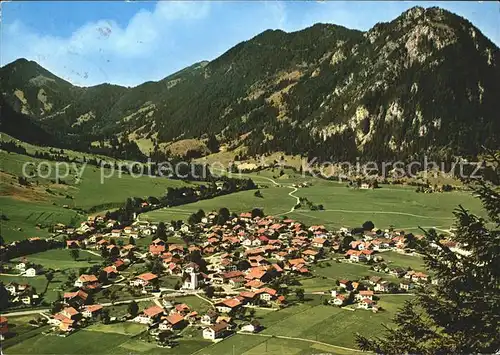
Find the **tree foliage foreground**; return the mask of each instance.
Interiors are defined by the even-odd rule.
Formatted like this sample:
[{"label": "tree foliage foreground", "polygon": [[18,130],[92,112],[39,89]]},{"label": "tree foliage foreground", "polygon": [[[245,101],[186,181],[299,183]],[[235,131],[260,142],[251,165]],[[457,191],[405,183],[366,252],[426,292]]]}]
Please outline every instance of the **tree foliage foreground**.
[{"label": "tree foliage foreground", "polygon": [[[427,285],[419,290],[415,299],[406,302],[393,319],[394,326],[385,326],[386,330],[382,336],[370,338],[357,334],[356,339],[360,349],[377,353],[390,354],[448,354],[497,353],[500,348],[500,188],[483,181],[479,181],[470,185],[474,193],[481,201],[487,217],[477,216],[461,206],[455,210],[455,230],[450,239],[464,251],[459,252],[439,237],[435,230],[425,231],[425,237],[416,244],[419,253],[423,254],[427,268],[438,282],[437,285]],[[499,177],[500,156],[497,152],[492,159],[495,172]]]}]

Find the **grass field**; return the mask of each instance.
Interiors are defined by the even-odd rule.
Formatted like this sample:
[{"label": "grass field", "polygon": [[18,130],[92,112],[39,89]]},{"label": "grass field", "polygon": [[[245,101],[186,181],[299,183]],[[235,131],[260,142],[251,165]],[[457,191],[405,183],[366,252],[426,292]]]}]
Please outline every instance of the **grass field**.
[{"label": "grass field", "polygon": [[345,355],[352,354],[352,351],[343,350],[337,347],[300,340],[285,339],[246,334],[238,334],[220,343],[209,346],[201,351],[200,354],[207,355],[235,354],[248,355],[259,355],[263,354],[276,355],[295,354],[293,355],[320,354]]},{"label": "grass field", "polygon": [[[117,331],[109,331],[109,329],[102,329],[98,330],[92,327],[89,329],[79,331],[66,338],[39,335],[24,341],[8,348],[3,352],[6,354],[26,354],[30,353],[43,354],[113,354],[122,355],[143,353],[144,354],[169,354],[173,355],[180,354],[190,354],[212,343],[201,339],[179,339],[180,345],[171,349],[161,348],[157,347],[154,343],[148,343],[133,338],[132,332],[139,332],[135,329],[138,324],[133,324],[125,329],[112,329]],[[128,334],[121,333],[122,330]]]},{"label": "grass field", "polygon": [[[360,226],[364,221],[371,220],[379,228],[387,228],[391,226],[408,231],[419,232],[419,227],[428,228],[433,227],[443,231],[448,230],[453,222],[453,210],[460,204],[481,216],[481,203],[468,192],[460,191],[430,194],[416,193],[413,187],[396,185],[384,185],[381,189],[369,190],[348,189],[345,183],[301,176],[290,171],[281,177],[277,177],[277,171],[264,170],[257,173],[234,175],[246,178],[252,178],[257,184],[269,186],[261,189],[263,198],[254,197],[254,191],[247,191],[167,209],[157,210],[141,216],[141,218],[157,221],[169,221],[173,219],[186,219],[192,213],[200,209],[206,211],[217,210],[223,206],[234,212],[248,211],[255,207],[262,208],[266,214],[278,216],[286,215],[308,225],[323,224],[331,228]],[[312,211],[306,208],[302,208],[289,212],[296,203],[296,197],[306,197],[316,205],[323,204],[324,210]],[[308,180],[313,186],[292,191],[291,184]]]},{"label": "grass field", "polygon": [[15,335],[1,342],[2,348],[6,348],[23,342],[35,337],[39,337],[41,333],[49,328],[49,326],[36,327],[32,327],[28,322],[39,317],[39,315],[28,315],[26,316],[8,316],[8,328],[10,333]]},{"label": "grass field", "polygon": [[315,340],[327,343],[351,348],[355,347],[354,334],[358,332],[368,336],[377,334],[381,329],[381,323],[390,323],[395,311],[411,296],[401,295],[393,296],[381,295],[379,303],[386,310],[375,314],[369,311],[362,310],[350,311],[330,306],[316,305],[318,306],[301,305],[296,310],[294,305],[286,314],[280,315],[280,311],[266,314],[262,318],[262,323],[266,325],[266,329],[263,330],[263,334],[286,336]]},{"label": "grass field", "polygon": [[326,277],[332,280],[346,279],[351,280],[355,280],[363,278],[366,276],[379,276],[385,279],[390,280],[394,279],[391,275],[379,273],[371,270],[368,265],[358,263],[354,263],[342,262],[343,263],[330,262],[330,266],[318,267],[320,266],[314,266],[313,270],[314,274],[320,277]]},{"label": "grass field", "polygon": [[300,284],[300,288],[303,288],[305,292],[309,293],[314,292],[324,291],[328,291],[337,286],[335,280],[329,278],[315,277],[304,279],[299,280]]},{"label": "grass field", "polygon": [[[324,352],[341,355],[353,353],[355,347],[354,334],[359,332],[369,336],[380,333],[382,323],[390,324],[394,312],[410,297],[405,295],[397,296],[382,295],[379,304],[385,310],[376,314],[362,310],[350,311],[331,306],[324,306],[315,301],[294,305],[277,311],[257,310],[256,317],[266,328],[257,335],[236,334],[217,344],[201,339],[201,332],[195,329],[187,330],[179,341],[180,345],[172,349],[159,348],[154,344],[137,338],[147,327],[133,323],[125,323],[105,325],[95,324],[66,338],[51,336],[36,335],[6,349],[5,354],[24,354],[28,353],[47,354],[128,354],[132,353],[157,354],[240,354],[255,355],[263,353],[270,354],[315,354]],[[176,299],[198,309],[203,301],[193,296]]]},{"label": "grass field", "polygon": [[[84,170],[81,180],[76,181],[74,170],[68,177],[63,179],[67,184],[54,184],[49,180],[55,178],[55,162],[40,160],[28,156],[0,151],[2,178],[0,182],[2,213],[7,216],[8,220],[2,222],[2,235],[6,241],[19,240],[34,236],[44,237],[48,236],[48,231],[37,229],[36,224],[77,224],[87,216],[80,215],[75,211],[63,207],[63,205],[85,209],[97,206],[115,205],[124,204],[128,197],[143,197],[153,196],[158,197],[164,194],[168,187],[177,187],[187,185],[183,181],[164,178],[153,178],[146,176],[137,178],[124,174],[113,173],[108,169],[104,169],[104,176],[112,176],[101,181],[101,168],[87,165]],[[17,184],[17,177],[23,175],[23,164],[32,162],[38,164],[42,162],[49,165],[52,173],[48,179],[37,178],[28,180],[33,184],[29,187],[22,187]],[[76,168],[81,169],[83,165],[79,164]],[[36,185],[36,179],[40,185]]]},{"label": "grass field", "polygon": [[[257,318],[266,328],[258,335],[247,335],[239,334],[204,349],[199,353],[212,355],[221,354],[245,354],[249,355],[266,354],[316,354],[320,353],[343,354],[353,354],[355,350],[347,350],[339,347],[355,349],[354,333],[359,332],[368,336],[379,334],[382,328],[381,323],[390,324],[395,311],[412,296],[386,296],[381,296],[379,303],[385,310],[375,314],[369,311],[361,310],[352,311],[341,309],[336,307],[310,304],[299,304],[277,311],[267,311],[259,310],[255,313]],[[296,339],[285,339],[276,337],[288,337]]]},{"label": "grass field", "polygon": [[12,276],[0,275],[0,281],[6,284],[13,282],[20,284],[28,284],[35,288],[37,292],[41,293],[42,292],[44,291],[47,285],[47,280],[44,276],[28,277],[16,276]]},{"label": "grass field", "polygon": [[125,335],[132,336],[139,334],[147,330],[147,326],[136,323],[130,322],[120,322],[122,323],[108,324],[107,325],[100,323],[92,325],[85,330],[90,331],[108,333],[112,333],[121,334]]},{"label": "grass field", "polygon": [[146,214],[141,214],[141,219],[156,221],[169,221],[173,219],[186,219],[192,213],[202,209],[206,212],[224,207],[228,208],[232,212],[237,212],[249,211],[254,208],[263,208],[265,213],[272,215],[280,215],[289,210],[294,203],[295,199],[289,196],[290,189],[283,187],[269,188],[260,190],[264,198],[254,196],[254,190],[240,192],[215,198],[214,199],[204,200],[193,203],[171,208],[166,208],[150,212]]},{"label": "grass field", "polygon": [[333,227],[348,226],[360,226],[365,220],[372,220],[377,228],[386,228],[392,225],[400,229],[417,231],[418,226],[448,229],[453,221],[452,211],[461,204],[475,212],[481,212],[481,203],[469,193],[456,191],[447,193],[424,194],[414,192],[414,188],[405,186],[384,186],[380,189],[370,190],[362,190],[348,189],[345,185],[334,182],[320,182],[316,180],[313,186],[300,189],[294,195],[301,197],[305,197],[317,205],[321,203],[324,207],[324,211],[312,211],[305,209],[300,209],[290,214],[294,218],[299,219],[306,223],[323,223]]},{"label": "grass field", "polygon": [[180,302],[184,303],[189,306],[191,310],[196,310],[199,314],[203,314],[203,313],[208,311],[208,310],[212,309],[211,304],[204,300],[196,296],[186,296],[184,297],[176,297],[176,298],[171,300],[171,301]]},{"label": "grass field", "polygon": [[383,257],[388,266],[393,267],[399,267],[406,268],[410,267],[414,270],[419,271],[425,271],[426,269],[423,259],[421,257],[417,256],[406,255],[391,251],[378,254]]},{"label": "grass field", "polygon": [[[62,286],[67,280],[67,274],[71,269],[77,276],[80,268],[85,268],[102,261],[101,257],[80,250],[80,256],[77,261],[73,260],[67,249],[54,249],[47,251],[30,255],[25,258],[30,262],[43,265],[45,269],[52,269],[56,270],[49,285],[47,285],[47,280],[44,275],[33,277],[14,276],[0,275],[0,281],[5,283],[14,282],[22,284],[29,284],[36,289],[39,294],[46,290],[43,299],[46,302],[51,302],[57,299],[59,293],[65,292]],[[12,259],[14,263],[20,261],[22,258]]]},{"label": "grass field", "polygon": [[46,237],[50,235],[46,229],[41,229],[36,226],[39,223],[53,224],[58,223],[69,224],[73,222],[78,222],[84,218],[74,211],[50,204],[51,203],[36,201],[31,202],[16,200],[12,198],[1,196],[0,203],[2,206],[2,214],[5,214],[9,220],[1,222],[2,226],[2,235],[7,242],[34,237]]},{"label": "grass field", "polygon": [[68,337],[63,338],[52,335],[46,336],[40,335],[22,342],[5,350],[5,354],[27,354],[31,353],[44,354],[99,354],[112,352],[117,347],[128,340],[130,336],[116,333],[108,333],[82,330]]}]

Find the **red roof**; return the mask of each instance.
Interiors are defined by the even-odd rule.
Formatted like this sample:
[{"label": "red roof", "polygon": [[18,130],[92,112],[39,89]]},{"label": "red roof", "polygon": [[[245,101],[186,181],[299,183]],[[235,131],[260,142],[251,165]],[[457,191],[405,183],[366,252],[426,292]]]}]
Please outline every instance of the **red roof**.
[{"label": "red roof", "polygon": [[325,227],[323,225],[319,225],[315,226],[314,225],[310,227],[310,229],[315,230],[325,230]]},{"label": "red roof", "polygon": [[362,254],[362,251],[350,249],[351,250],[349,250],[344,254],[347,256],[354,255],[358,256]]},{"label": "red roof", "polygon": [[247,279],[260,279],[266,274],[266,270],[256,269],[258,268],[254,268],[244,277]]},{"label": "red roof", "polygon": [[183,311],[189,311],[190,309],[191,308],[187,305],[183,303],[184,304],[177,304],[175,307],[176,310],[180,312]]},{"label": "red roof", "polygon": [[241,291],[239,295],[245,298],[253,298],[255,297],[255,293],[253,292],[245,291]]},{"label": "red roof", "polygon": [[269,238],[263,235],[262,235],[258,237],[259,240],[263,242],[268,242],[269,240]]},{"label": "red roof", "polygon": [[238,299],[234,298],[230,299],[227,299],[220,302],[217,304],[222,304],[228,307],[233,308],[238,306],[242,304],[241,303]]},{"label": "red roof", "polygon": [[304,259],[303,258],[299,258],[297,259],[292,259],[288,261],[290,265],[295,265],[304,264],[306,263]]},{"label": "red roof", "polygon": [[309,250],[305,250],[302,254],[314,256],[318,254],[318,252],[317,251]]},{"label": "red roof", "polygon": [[169,251],[178,250],[184,251],[184,246],[180,244],[172,244],[170,245],[169,246]]},{"label": "red roof", "polygon": [[96,305],[88,305],[84,307],[86,311],[88,311],[92,313],[100,310],[103,309],[103,306],[99,304],[94,304]]},{"label": "red roof", "polygon": [[326,239],[317,237],[318,238],[315,238],[311,241],[314,243],[320,244],[324,244],[326,241]]},{"label": "red roof", "polygon": [[165,246],[163,245],[150,245],[149,248],[149,252],[152,254],[160,254],[164,252],[165,250]]},{"label": "red roof", "polygon": [[116,273],[116,271],[114,267],[113,266],[110,266],[106,267],[102,270],[104,271],[108,274],[112,273]]},{"label": "red roof", "polygon": [[180,314],[178,313],[174,313],[166,317],[167,323],[168,322],[173,325],[174,325],[184,320],[184,317]]},{"label": "red roof", "polygon": [[79,313],[75,308],[71,307],[66,307],[68,308],[65,308],[61,311],[63,312],[70,315],[71,316],[73,316]]},{"label": "red roof", "polygon": [[153,306],[148,308],[143,311],[144,314],[149,317],[153,317],[164,312],[164,310],[162,307],[158,306]]},{"label": "red roof", "polygon": [[284,270],[277,264],[272,264],[272,265],[277,272],[281,272]]},{"label": "red roof", "polygon": [[250,281],[245,284],[246,287],[253,287],[257,288],[262,286],[263,284],[264,286],[264,283],[256,279],[255,279],[251,281]]},{"label": "red roof", "polygon": [[277,230],[281,229],[281,228],[285,227],[285,225],[278,223],[272,225],[271,224],[270,229]]},{"label": "red roof", "polygon": [[276,295],[277,291],[271,288],[265,287],[266,288],[262,288],[255,291],[257,295],[258,294],[263,293],[267,293],[273,296]]},{"label": "red roof", "polygon": [[237,271],[232,271],[225,273],[221,275],[224,279],[228,279],[238,277],[244,276],[244,273],[241,271],[235,270]]},{"label": "red roof", "polygon": [[136,277],[145,281],[149,281],[157,278],[158,276],[152,273],[145,273],[138,276]]},{"label": "red roof", "polygon": [[78,279],[79,281],[86,282],[97,282],[98,280],[96,276],[94,275],[90,275],[82,274]]},{"label": "red roof", "polygon": [[71,299],[75,297],[79,297],[83,300],[86,300],[88,296],[89,295],[85,292],[81,290],[79,290],[75,292],[65,292],[63,296],[63,298],[67,298]]},{"label": "red roof", "polygon": [[124,261],[120,259],[118,261],[117,259],[114,263],[115,268],[116,267],[120,267],[120,266],[124,265]]}]

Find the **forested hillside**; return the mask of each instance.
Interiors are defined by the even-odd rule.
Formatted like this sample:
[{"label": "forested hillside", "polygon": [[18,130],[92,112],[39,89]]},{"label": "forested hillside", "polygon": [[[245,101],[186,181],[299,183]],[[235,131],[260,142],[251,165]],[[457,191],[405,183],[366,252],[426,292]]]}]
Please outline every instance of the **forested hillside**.
[{"label": "forested hillside", "polygon": [[443,9],[415,7],[407,11],[390,23],[380,23],[365,33],[330,24],[317,24],[301,31],[291,33],[269,30],[235,46],[214,61],[197,63],[158,82],[148,82],[133,88],[105,84],[86,88],[76,87],[45,70],[36,63],[21,59],[0,69],[0,89],[6,103],[12,110],[30,117],[41,126],[58,136],[61,144],[77,145],[79,149],[86,149],[97,142],[103,147],[116,135],[126,143],[133,141],[149,142],[150,150],[164,143],[194,138],[206,140],[214,137],[231,148],[242,143],[250,155],[276,151],[342,160],[361,156],[366,159],[406,158],[425,152],[446,156],[478,154],[482,145],[495,149],[500,148],[500,104],[497,97],[500,88],[499,49],[468,21]]}]

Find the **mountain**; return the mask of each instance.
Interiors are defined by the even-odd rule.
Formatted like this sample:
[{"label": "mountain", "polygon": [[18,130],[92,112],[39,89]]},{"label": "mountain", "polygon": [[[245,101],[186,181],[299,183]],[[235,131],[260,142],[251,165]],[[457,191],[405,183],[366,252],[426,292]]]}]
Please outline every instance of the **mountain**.
[{"label": "mountain", "polygon": [[324,159],[353,159],[358,156],[368,159],[406,158],[426,152],[443,155],[475,155],[482,150],[482,145],[495,149],[500,148],[500,103],[497,96],[500,89],[499,48],[467,20],[440,8],[414,7],[388,23],[379,23],[365,33],[330,24],[318,24],[300,31],[289,33],[278,30],[269,30],[235,46],[213,61],[197,63],[157,82],[148,82],[132,88],[106,84],[84,88],[74,86],[42,68],[36,63],[20,59],[0,69],[0,91],[13,109],[29,116],[47,130],[56,131],[62,139],[68,137],[84,146],[94,141],[107,141],[115,135],[148,145],[164,147],[172,142],[216,137],[230,149],[243,144],[250,155],[282,150],[287,153],[306,154]]}]

